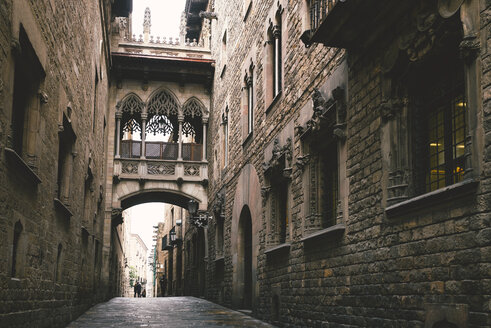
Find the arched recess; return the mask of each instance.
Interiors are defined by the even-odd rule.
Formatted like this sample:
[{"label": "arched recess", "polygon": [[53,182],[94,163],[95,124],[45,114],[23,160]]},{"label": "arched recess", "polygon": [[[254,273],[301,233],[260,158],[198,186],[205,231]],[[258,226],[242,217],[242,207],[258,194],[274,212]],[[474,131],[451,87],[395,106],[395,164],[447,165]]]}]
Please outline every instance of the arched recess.
[{"label": "arched recess", "polygon": [[[257,173],[253,165],[248,164],[242,169],[237,183],[233,206],[231,236],[231,250],[233,270],[232,305],[236,308],[248,305],[243,303],[246,296],[245,289],[247,281],[245,274],[246,264],[245,252],[247,232],[249,228],[251,232],[250,249],[251,254],[250,265],[250,282],[251,286],[250,303],[250,308],[255,312],[255,305],[258,304],[259,290],[259,285],[257,279],[257,269],[259,250],[259,235],[261,215],[262,215],[260,185]],[[250,221],[250,227],[247,226]]]},{"label": "arched recess", "polygon": [[160,134],[168,136],[168,140],[164,140],[162,141],[174,142],[178,142],[178,118],[180,115],[180,105],[178,99],[171,91],[164,88],[161,88],[152,93],[147,102],[147,116],[146,133],[155,135]]},{"label": "arched recess", "polygon": [[185,103],[182,108],[182,113],[184,117],[183,130],[183,137],[190,138],[190,142],[202,143],[203,131],[203,119],[206,115],[205,113],[206,109],[201,101],[195,97],[190,97]]},{"label": "arched recess", "polygon": [[129,93],[117,104],[117,115],[120,115],[121,119],[121,126],[118,137],[121,142],[121,156],[127,158],[140,157],[141,153],[141,142],[132,142],[135,140],[141,140],[142,124],[142,115],[145,105],[139,96],[134,93]]}]

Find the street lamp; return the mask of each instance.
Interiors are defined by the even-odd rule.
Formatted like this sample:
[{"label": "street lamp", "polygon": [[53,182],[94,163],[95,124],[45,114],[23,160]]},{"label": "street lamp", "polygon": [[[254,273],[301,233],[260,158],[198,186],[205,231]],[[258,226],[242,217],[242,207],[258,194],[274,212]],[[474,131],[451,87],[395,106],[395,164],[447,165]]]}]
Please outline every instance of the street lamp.
[{"label": "street lamp", "polygon": [[192,224],[199,228],[207,226],[208,220],[212,218],[209,216],[208,212],[204,211],[198,211],[198,202],[194,200],[189,200],[188,203],[188,209],[190,216],[190,220]]},{"label": "street lamp", "polygon": [[199,205],[197,201],[192,199],[188,201],[188,210],[191,217],[193,217],[197,214],[198,206]]}]

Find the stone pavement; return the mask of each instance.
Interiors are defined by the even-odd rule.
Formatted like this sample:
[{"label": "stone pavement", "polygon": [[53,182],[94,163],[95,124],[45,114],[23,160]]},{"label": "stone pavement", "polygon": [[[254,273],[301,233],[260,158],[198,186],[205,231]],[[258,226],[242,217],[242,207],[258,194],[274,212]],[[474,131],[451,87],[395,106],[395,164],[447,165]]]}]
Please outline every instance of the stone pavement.
[{"label": "stone pavement", "polygon": [[70,328],[149,327],[262,327],[275,327],[259,320],[208,301],[193,297],[166,297],[162,298],[114,298],[107,302],[98,304],[90,309],[76,320],[66,327]]}]

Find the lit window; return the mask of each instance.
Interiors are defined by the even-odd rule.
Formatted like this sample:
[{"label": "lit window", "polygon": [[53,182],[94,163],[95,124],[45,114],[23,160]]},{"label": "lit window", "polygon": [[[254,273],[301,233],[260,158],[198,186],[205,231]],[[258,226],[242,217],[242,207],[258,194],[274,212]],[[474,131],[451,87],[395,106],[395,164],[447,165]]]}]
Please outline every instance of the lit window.
[{"label": "lit window", "polygon": [[427,125],[428,133],[428,158],[427,162],[429,165],[426,175],[426,191],[429,192],[458,182],[463,180],[464,168],[465,135],[466,135],[465,111],[466,105],[461,94],[452,98],[447,97],[435,104],[435,109],[428,113]]}]

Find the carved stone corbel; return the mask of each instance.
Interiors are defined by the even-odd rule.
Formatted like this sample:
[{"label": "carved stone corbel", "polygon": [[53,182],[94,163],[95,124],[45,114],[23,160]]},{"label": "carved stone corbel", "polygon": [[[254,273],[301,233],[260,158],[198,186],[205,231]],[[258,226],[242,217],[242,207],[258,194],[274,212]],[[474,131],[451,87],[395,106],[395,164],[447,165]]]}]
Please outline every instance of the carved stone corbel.
[{"label": "carved stone corbel", "polygon": [[295,126],[294,130],[295,136],[299,137],[304,131],[304,127],[300,125],[296,125],[298,126]]},{"label": "carved stone corbel", "polygon": [[42,104],[47,104],[48,102],[48,95],[43,91],[39,91],[38,95]]},{"label": "carved stone corbel", "polygon": [[201,18],[203,18],[211,20],[215,19],[218,20],[218,16],[216,12],[202,11],[200,11],[199,16]]},{"label": "carved stone corbel", "polygon": [[266,205],[269,194],[271,190],[271,187],[262,187],[261,190],[262,201],[263,207]]},{"label": "carved stone corbel", "polygon": [[334,127],[333,133],[333,137],[339,141],[345,141],[346,139],[346,124],[344,123],[342,124],[336,124]]},{"label": "carved stone corbel", "polygon": [[286,141],[286,143],[282,148],[282,152],[285,156],[287,166],[291,168],[293,152],[292,145],[292,140],[289,136]]},{"label": "carved stone corbel", "polygon": [[296,163],[295,163],[297,167],[301,170],[303,170],[305,166],[309,164],[310,160],[310,156],[311,155],[307,154],[306,155],[299,157],[296,159]]},{"label": "carved stone corbel", "polygon": [[461,42],[459,46],[460,54],[461,58],[468,64],[472,62],[472,61],[476,59],[480,52],[481,47],[480,44],[480,40],[475,36],[466,36]]},{"label": "carved stone corbel", "polygon": [[400,99],[387,99],[381,103],[378,108],[380,115],[384,121],[388,121],[393,119],[396,115],[403,107],[403,101]]},{"label": "carved stone corbel", "polygon": [[11,48],[14,55],[15,56],[20,56],[22,52],[21,46],[19,40],[16,38],[12,38],[11,41]]}]

